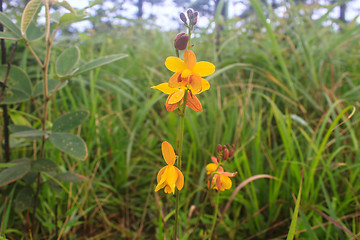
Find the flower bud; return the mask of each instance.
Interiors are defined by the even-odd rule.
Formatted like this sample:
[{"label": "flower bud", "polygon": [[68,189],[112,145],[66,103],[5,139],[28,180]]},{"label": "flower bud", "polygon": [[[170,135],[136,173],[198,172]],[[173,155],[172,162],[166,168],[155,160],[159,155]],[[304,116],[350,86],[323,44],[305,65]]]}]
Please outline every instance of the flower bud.
[{"label": "flower bud", "polygon": [[193,15],[193,18],[191,20],[191,25],[193,25],[193,26],[197,24],[198,16],[199,12],[198,14],[198,11],[195,11]]},{"label": "flower bud", "polygon": [[229,153],[229,158],[232,158],[234,154],[234,149],[231,149]]},{"label": "flower bud", "polygon": [[218,144],[216,150],[217,148],[217,151],[218,153],[222,151],[222,145],[220,144]]},{"label": "flower bud", "polygon": [[223,145],[222,148],[223,151],[227,148],[226,145]]},{"label": "flower bud", "polygon": [[194,15],[193,9],[189,8],[187,11],[187,15],[190,20],[192,20],[192,19]]},{"label": "flower bud", "polygon": [[187,19],[184,13],[180,13],[180,17],[181,21],[185,23],[186,25],[187,23]]},{"label": "flower bud", "polygon": [[186,49],[189,39],[189,36],[185,33],[184,32],[177,34],[177,36],[175,38],[174,43],[174,47],[179,50],[182,50]]},{"label": "flower bud", "polygon": [[229,150],[228,149],[224,149],[223,152],[223,159],[224,161],[228,159],[229,157]]}]

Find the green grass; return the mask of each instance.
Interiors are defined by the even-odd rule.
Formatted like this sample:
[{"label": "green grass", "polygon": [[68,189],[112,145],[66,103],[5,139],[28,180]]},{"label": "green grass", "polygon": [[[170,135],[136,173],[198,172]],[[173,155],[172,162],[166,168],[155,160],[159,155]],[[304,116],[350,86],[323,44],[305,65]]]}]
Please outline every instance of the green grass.
[{"label": "green grass", "polygon": [[[208,78],[212,88],[199,96],[205,110],[200,114],[188,109],[185,125],[183,157],[184,188],[180,193],[180,233],[183,239],[204,239],[209,236],[216,197],[213,193],[205,203],[206,185],[205,167],[218,144],[236,143],[235,158],[225,167],[228,172],[237,171],[232,190],[221,192],[219,210],[221,214],[234,188],[256,174],[267,174],[277,178],[252,181],[237,193],[214,234],[219,239],[286,239],[290,226],[293,239],[347,239],[360,232],[358,220],[359,197],[359,112],[360,53],[359,39],[360,27],[354,23],[341,24],[343,30],[337,31],[322,25],[328,20],[334,21],[328,16],[312,21],[306,8],[303,16],[297,15],[300,7],[292,6],[288,11],[290,18],[279,18],[270,11],[270,25],[263,16],[255,17],[241,28],[236,27],[237,19],[228,20],[217,52],[215,45],[215,34],[207,34],[207,29],[195,31],[201,36],[192,40],[198,59],[212,61],[216,66],[216,73]],[[154,191],[157,171],[165,164],[160,151],[161,142],[166,140],[176,147],[179,120],[176,114],[165,111],[165,96],[149,87],[168,80],[171,74],[164,66],[165,57],[175,54],[171,43],[177,32],[162,32],[156,29],[116,26],[109,33],[92,36],[81,33],[79,40],[62,39],[62,45],[79,44],[82,59],[88,60],[114,53],[127,53],[129,57],[71,80],[66,88],[61,90],[51,108],[51,121],[69,110],[88,109],[91,115],[79,131],[89,147],[89,157],[82,163],[55,151],[49,158],[59,163],[64,168],[86,176],[88,181],[73,184],[63,183],[63,189],[55,190],[50,183],[44,184],[41,190],[38,217],[44,238],[55,239],[55,207],[58,213],[58,228],[63,239],[170,239],[173,230],[175,197]],[[9,239],[27,239],[26,214],[6,211],[14,195],[3,191],[0,213],[7,230],[1,229]],[[27,59],[28,51],[16,55],[26,67],[34,81],[39,80],[39,73],[32,70],[33,59]],[[31,144],[25,150],[14,152],[14,156],[31,155]],[[252,2],[258,14],[262,11],[258,0]],[[196,207],[191,216],[187,216],[192,206]],[[21,108],[34,112],[27,104]],[[53,54],[60,55],[61,47]],[[31,123],[36,121],[25,116]],[[300,189],[302,172],[304,178]]]}]

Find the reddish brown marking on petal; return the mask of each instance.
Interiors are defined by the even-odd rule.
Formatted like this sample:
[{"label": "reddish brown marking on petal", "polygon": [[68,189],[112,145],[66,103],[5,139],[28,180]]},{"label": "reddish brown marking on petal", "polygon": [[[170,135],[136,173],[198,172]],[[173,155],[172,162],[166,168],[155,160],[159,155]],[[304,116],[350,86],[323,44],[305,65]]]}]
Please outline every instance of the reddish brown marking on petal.
[{"label": "reddish brown marking on petal", "polygon": [[200,102],[196,96],[189,93],[189,90],[187,93],[186,105],[192,109],[197,112],[202,112],[202,106]]},{"label": "reddish brown marking on petal", "polygon": [[173,94],[170,94],[167,99],[166,102],[166,107],[167,111],[171,112],[172,111],[173,111],[178,108],[178,103],[172,104],[170,104],[168,103],[170,98]]}]

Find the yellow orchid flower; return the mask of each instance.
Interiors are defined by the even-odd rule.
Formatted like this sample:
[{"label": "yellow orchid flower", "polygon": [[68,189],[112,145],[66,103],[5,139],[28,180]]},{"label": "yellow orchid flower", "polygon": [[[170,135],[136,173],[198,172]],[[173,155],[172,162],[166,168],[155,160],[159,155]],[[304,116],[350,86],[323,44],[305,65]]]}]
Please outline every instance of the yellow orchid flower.
[{"label": "yellow orchid flower", "polygon": [[204,61],[196,62],[196,58],[195,54],[191,50],[187,50],[184,54],[184,60],[177,57],[168,57],[165,62],[166,67],[171,71],[175,72],[170,78],[168,83],[165,83],[154,86],[151,88],[157,89],[169,95],[166,102],[166,107],[168,111],[172,111],[176,109],[180,101],[182,101],[185,95],[185,92],[189,92],[186,98],[186,103],[189,107],[198,112],[202,112],[202,107],[200,102],[194,94],[198,94],[207,90],[211,87],[208,81],[202,78],[211,74],[215,71],[215,67],[212,63]]},{"label": "yellow orchid flower", "polygon": [[157,179],[157,183],[158,183],[155,189],[155,192],[159,191],[160,189],[165,187],[164,192],[169,194],[171,193],[175,194],[175,188],[176,186],[179,191],[183,188],[184,182],[184,177],[181,171],[176,167],[174,165],[176,157],[175,153],[172,147],[169,143],[165,141],[165,142],[162,143],[162,152],[164,159],[168,165],[164,167],[158,172]]},{"label": "yellow orchid flower", "polygon": [[224,169],[220,166],[218,166],[218,162],[216,157],[211,157],[213,163],[211,163],[206,166],[207,174],[209,175],[213,174],[211,181],[211,184],[209,180],[208,183],[208,188],[212,188],[220,191],[224,191],[231,188],[232,184],[232,180],[228,177],[234,177],[237,173],[238,172],[232,173],[228,172],[224,172]]}]

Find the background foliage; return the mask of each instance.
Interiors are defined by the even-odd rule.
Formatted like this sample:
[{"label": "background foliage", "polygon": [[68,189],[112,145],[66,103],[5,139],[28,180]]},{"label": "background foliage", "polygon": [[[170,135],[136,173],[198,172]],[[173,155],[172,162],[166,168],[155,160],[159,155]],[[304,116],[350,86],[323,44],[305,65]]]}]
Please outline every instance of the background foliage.
[{"label": "background foliage", "polygon": [[[206,185],[205,167],[218,144],[236,143],[235,159],[228,163],[227,171],[239,171],[233,179],[233,189],[220,195],[220,209],[223,219],[217,226],[217,239],[285,239],[288,233],[297,197],[301,195],[295,239],[349,239],[360,233],[359,214],[359,115],[358,111],[360,82],[359,41],[360,26],[354,21],[345,23],[328,15],[335,5],[328,5],[328,12],[316,20],[311,18],[316,5],[305,5],[290,1],[284,18],[276,15],[271,7],[256,0],[251,0],[251,5],[255,13],[246,19],[236,18],[225,20],[218,15],[210,20],[223,28],[217,32],[211,27],[196,30],[196,38],[192,40],[198,59],[212,61],[216,66],[216,72],[208,78],[212,88],[200,97],[204,110],[201,114],[189,111],[187,115],[183,156],[184,164],[185,186],[181,193],[181,239],[205,239],[211,224],[215,198],[211,194],[205,203]],[[49,184],[42,185],[37,217],[40,223],[39,239],[58,239],[56,232],[64,239],[170,239],[172,229],[175,199],[160,192],[154,193],[156,173],[163,164],[160,149],[161,142],[166,140],[175,144],[178,123],[176,115],[165,110],[165,96],[149,87],[168,80],[170,74],[163,64],[167,56],[174,55],[173,40],[177,32],[165,32],[142,20],[135,24],[109,26],[100,33],[89,30],[75,36],[63,34],[55,39],[57,48],[51,53],[54,60],[65,48],[77,45],[81,53],[79,64],[116,52],[130,55],[120,61],[72,78],[67,87],[60,90],[50,106],[50,123],[66,112],[87,109],[90,117],[81,127],[81,134],[87,145],[89,156],[85,161],[79,162],[49,146],[48,158],[60,165],[61,169],[74,171],[86,177],[86,181],[62,184],[60,189]],[[1,187],[1,232],[9,239],[30,239],[27,227],[31,210],[16,211],[14,200],[25,181],[19,181],[10,187]],[[20,42],[13,63],[27,71],[33,84],[40,80],[39,73],[28,50]],[[32,123],[36,121],[31,117],[36,110],[27,103],[14,105],[11,121],[16,122],[16,116]],[[12,159],[23,157],[33,150],[31,144],[24,144],[21,149],[12,150]],[[277,178],[255,180],[241,189],[237,188],[245,180],[257,174],[267,174]],[[39,42],[35,49],[44,48]],[[8,167],[2,161],[1,168]],[[227,203],[230,207],[223,212]],[[11,43],[6,41],[8,50]]]}]

